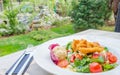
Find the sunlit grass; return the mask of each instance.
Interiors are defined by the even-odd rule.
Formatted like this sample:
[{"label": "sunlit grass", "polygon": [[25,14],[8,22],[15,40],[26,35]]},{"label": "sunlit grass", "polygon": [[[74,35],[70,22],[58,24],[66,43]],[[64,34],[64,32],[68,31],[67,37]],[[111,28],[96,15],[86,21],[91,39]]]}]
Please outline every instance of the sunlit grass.
[{"label": "sunlit grass", "polygon": [[[35,46],[40,44],[48,40],[58,37],[69,35],[74,33],[73,28],[72,30],[72,25],[64,25],[59,27],[53,28],[50,30],[45,30],[41,31],[43,30],[37,31],[33,31],[27,34],[23,34],[15,36],[6,37],[2,38],[0,38],[0,56],[3,56],[11,53],[25,49],[29,44],[33,44]],[[40,40],[39,41],[37,40],[32,38],[32,35],[34,37],[35,36],[39,35],[37,36],[42,35],[42,37],[46,38],[42,40]],[[39,39],[39,37],[35,37],[38,38]]]},{"label": "sunlit grass", "polygon": [[7,37],[9,38],[5,37],[7,38],[1,38],[0,41],[0,56],[1,56],[15,52],[23,49],[27,47],[28,44],[31,44],[36,45],[40,43],[41,42],[39,42],[35,40],[34,40],[27,35],[25,34],[22,34],[22,35]]},{"label": "sunlit grass", "polygon": [[71,34],[75,33],[74,28],[73,30],[73,25],[71,24],[66,25],[60,26],[56,28],[52,28],[51,30],[59,34]]},{"label": "sunlit grass", "polygon": [[[39,31],[37,31],[31,32],[27,34],[24,34],[13,36],[8,37],[0,38],[0,56],[3,56],[11,53],[25,49],[29,44],[33,44],[35,46],[40,44],[46,41],[57,37],[66,36],[72,34],[76,33],[75,32],[73,28],[73,25],[71,24],[66,24],[68,25],[63,25],[58,27],[52,28],[53,29],[43,31],[43,33],[44,33],[46,34],[44,35],[49,34],[47,35],[52,34],[52,38],[50,35],[51,38],[48,37],[50,36],[45,36],[43,35],[45,38],[45,39],[38,41],[32,38],[31,37],[32,34],[34,37],[34,34],[39,33],[43,30]],[[101,30],[110,31],[114,31],[114,26],[105,26],[98,28]]]},{"label": "sunlit grass", "polygon": [[115,26],[106,26],[108,25],[98,28],[101,30],[108,31],[112,31],[113,32],[115,28]]}]

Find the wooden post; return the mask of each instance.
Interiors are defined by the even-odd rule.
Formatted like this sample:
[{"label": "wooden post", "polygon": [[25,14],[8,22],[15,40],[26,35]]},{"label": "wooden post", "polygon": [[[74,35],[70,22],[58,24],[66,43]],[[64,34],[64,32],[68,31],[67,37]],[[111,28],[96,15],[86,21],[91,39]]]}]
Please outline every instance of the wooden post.
[{"label": "wooden post", "polygon": [[3,11],[3,2],[4,1],[0,0],[0,12]]},{"label": "wooden post", "polygon": [[118,11],[116,19],[115,28],[115,32],[120,32],[120,3],[119,1]]}]

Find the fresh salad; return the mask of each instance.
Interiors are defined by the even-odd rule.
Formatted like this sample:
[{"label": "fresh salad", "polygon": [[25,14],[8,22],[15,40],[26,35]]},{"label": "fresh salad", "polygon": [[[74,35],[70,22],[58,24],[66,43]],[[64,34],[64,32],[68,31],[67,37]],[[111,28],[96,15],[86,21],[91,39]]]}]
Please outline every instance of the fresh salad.
[{"label": "fresh salad", "polygon": [[91,42],[84,39],[74,39],[74,40],[70,42],[66,45],[65,46],[61,46],[58,44],[52,44],[49,46],[50,54],[52,61],[58,66],[62,68],[65,68],[75,72],[92,73],[96,73],[101,72],[108,71],[115,68],[118,64],[117,63],[117,58],[114,54],[110,52],[108,48],[101,45],[97,42]]}]

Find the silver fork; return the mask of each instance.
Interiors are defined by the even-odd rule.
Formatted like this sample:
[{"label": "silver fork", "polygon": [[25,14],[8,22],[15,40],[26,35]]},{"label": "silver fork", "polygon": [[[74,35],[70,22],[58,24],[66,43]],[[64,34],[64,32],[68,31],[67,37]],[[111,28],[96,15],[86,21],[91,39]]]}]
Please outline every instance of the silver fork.
[{"label": "silver fork", "polygon": [[35,49],[32,44],[29,44],[27,48],[26,48],[24,52],[19,58],[11,67],[6,73],[6,75],[23,75],[26,71],[33,59],[33,50]]}]

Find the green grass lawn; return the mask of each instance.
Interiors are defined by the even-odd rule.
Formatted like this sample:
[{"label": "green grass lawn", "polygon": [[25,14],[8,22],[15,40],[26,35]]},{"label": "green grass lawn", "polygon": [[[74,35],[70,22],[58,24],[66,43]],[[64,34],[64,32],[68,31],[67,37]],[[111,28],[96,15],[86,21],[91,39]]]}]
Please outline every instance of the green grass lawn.
[{"label": "green grass lawn", "polygon": [[40,42],[35,40],[31,38],[27,35],[25,34],[21,34],[23,35],[14,36],[3,38],[0,39],[0,56],[1,56],[12,53],[13,52],[15,52],[23,49],[27,47],[28,44],[31,44],[36,45],[40,43]]},{"label": "green grass lawn", "polygon": [[[48,40],[59,37],[64,36],[65,36],[75,33],[74,29],[73,28],[72,24],[66,24],[68,25],[63,25],[58,27],[52,28],[49,30],[45,30],[33,31],[29,33],[25,34],[24,34],[13,36],[0,38],[0,56],[2,56],[18,51],[25,49],[29,44],[33,44],[35,46],[40,44]],[[104,26],[98,29],[102,30],[113,31],[114,31],[114,26]]]},{"label": "green grass lawn", "polygon": [[72,25],[68,24],[69,25],[65,25],[55,28],[50,29],[52,30],[45,30],[33,31],[27,34],[24,34],[13,36],[0,38],[0,56],[3,56],[11,53],[25,49],[29,44],[33,44],[34,46],[37,45],[38,45],[48,40],[58,37],[69,35],[74,33],[74,30],[72,29]]},{"label": "green grass lawn", "polygon": [[65,25],[55,28],[50,29],[54,32],[55,32],[59,34],[71,34],[75,33],[74,28],[73,30],[73,25],[71,24],[67,24],[69,25]]},{"label": "green grass lawn", "polygon": [[114,31],[115,27],[116,26],[105,26],[98,28],[101,30],[110,31]]}]

